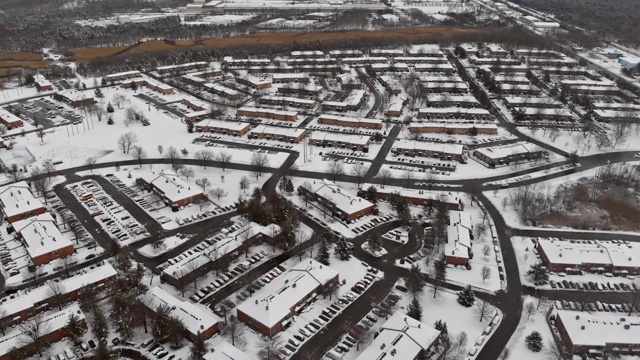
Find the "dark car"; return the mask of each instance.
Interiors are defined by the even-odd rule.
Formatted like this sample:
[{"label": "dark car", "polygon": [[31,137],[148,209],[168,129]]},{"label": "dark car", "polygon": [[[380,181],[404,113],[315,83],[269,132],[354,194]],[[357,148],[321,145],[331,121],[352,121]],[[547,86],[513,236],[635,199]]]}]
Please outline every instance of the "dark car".
[{"label": "dark car", "polygon": [[404,293],[408,292],[407,291],[407,288],[401,285],[396,285],[395,288],[400,291]]},{"label": "dark car", "polygon": [[96,345],[94,341],[93,340],[89,340],[88,342],[88,346],[89,344],[90,348],[95,349],[96,347]]}]

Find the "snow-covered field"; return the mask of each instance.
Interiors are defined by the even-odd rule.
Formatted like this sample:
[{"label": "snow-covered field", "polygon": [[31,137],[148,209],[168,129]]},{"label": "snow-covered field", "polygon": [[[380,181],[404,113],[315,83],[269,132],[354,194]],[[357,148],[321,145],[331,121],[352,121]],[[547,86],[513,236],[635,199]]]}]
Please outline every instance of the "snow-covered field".
[{"label": "snow-covered field", "polygon": [[[549,341],[553,341],[551,330],[546,319],[546,314],[549,308],[553,306],[553,303],[546,303],[541,305],[530,315],[525,311],[522,312],[519,324],[516,330],[509,341],[506,348],[508,349],[510,359],[523,359],[540,360],[549,359],[549,354],[547,350],[549,347]],[[542,337],[544,346],[542,351],[537,353],[530,350],[527,346],[524,338],[534,331],[538,331]],[[530,296],[523,296],[523,304],[534,303],[537,307],[538,303],[538,299]]]}]

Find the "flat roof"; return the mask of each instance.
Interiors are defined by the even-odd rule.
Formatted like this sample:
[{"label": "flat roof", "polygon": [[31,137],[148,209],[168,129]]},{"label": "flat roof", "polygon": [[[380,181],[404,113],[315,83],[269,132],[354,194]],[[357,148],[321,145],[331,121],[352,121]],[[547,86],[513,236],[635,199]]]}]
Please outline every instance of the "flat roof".
[{"label": "flat roof", "polygon": [[556,323],[559,318],[574,346],[586,345],[603,347],[607,344],[625,344],[640,344],[640,336],[637,335],[640,331],[640,317],[634,316],[629,317],[621,314],[614,315],[598,313],[579,312],[562,310],[556,310]]},{"label": "flat roof", "polygon": [[146,304],[149,308],[155,311],[160,306],[165,306],[170,309],[168,315],[178,318],[182,323],[187,331],[194,335],[205,330],[210,328],[219,323],[221,319],[205,306],[199,304],[195,304],[187,301],[181,301],[161,288],[157,286],[152,288],[145,294],[139,296]]},{"label": "flat roof", "polygon": [[519,142],[521,143],[516,143],[499,146],[482,148],[478,148],[474,150],[492,159],[503,158],[513,155],[529,153],[532,151],[531,144],[527,143]]},{"label": "flat roof", "polygon": [[439,152],[447,154],[451,154],[462,155],[464,149],[463,145],[446,143],[440,143],[412,140],[403,139],[395,141],[395,147],[402,149],[418,150],[435,152]]},{"label": "flat roof", "polygon": [[337,271],[312,259],[305,259],[255,293],[248,299],[237,306],[237,310],[242,312],[264,325],[270,328],[290,316],[294,306],[311,293],[319,286],[323,285],[340,274]]},{"label": "flat roof", "polygon": [[323,141],[343,142],[349,144],[365,146],[369,144],[371,140],[371,136],[365,135],[346,134],[327,132],[315,131],[310,136],[310,140]]},{"label": "flat roof", "polygon": [[230,96],[234,96],[240,94],[239,92],[235,90],[222,85],[217,83],[206,83],[202,86],[204,87],[218,92],[221,92]]},{"label": "flat roof", "polygon": [[382,185],[376,184],[366,183],[361,186],[361,189],[367,190],[370,186],[376,188],[378,194],[387,194],[396,193],[405,198],[411,198],[429,200],[438,201],[450,204],[459,204],[459,198],[451,193],[430,191],[399,187],[399,186]]},{"label": "flat roof", "polygon": [[625,244],[606,241],[575,241],[552,239],[539,239],[538,242],[551,263],[580,265],[589,263],[594,264],[612,265],[615,267],[640,267],[640,249],[636,248],[631,248]]},{"label": "flat roof", "polygon": [[487,116],[491,114],[488,110],[481,108],[465,108],[449,107],[444,108],[420,108],[419,111],[420,114],[449,114],[453,115],[457,114],[472,115],[485,115]]},{"label": "flat roof", "polygon": [[469,258],[469,250],[471,247],[470,233],[470,229],[460,224],[456,224],[454,225],[449,225],[447,229],[447,242],[444,249],[445,255],[449,256],[453,256],[461,258]]},{"label": "flat roof", "polygon": [[303,128],[289,128],[273,126],[262,125],[258,125],[249,132],[250,133],[270,134],[274,135],[287,136],[296,138],[304,134],[306,130]]},{"label": "flat roof", "polygon": [[477,104],[478,100],[472,95],[451,95],[433,94],[426,96],[427,102],[445,102],[468,103],[472,103]]},{"label": "flat roof", "polygon": [[253,358],[249,356],[242,351],[225,340],[213,347],[212,351],[204,354],[203,359],[206,360],[253,360]]},{"label": "flat roof", "polygon": [[0,119],[2,119],[7,122],[13,122],[18,121],[22,122],[22,119],[19,117],[10,112],[4,108],[0,107]]},{"label": "flat roof", "polygon": [[319,116],[319,121],[320,119],[325,120],[331,120],[344,122],[357,123],[377,124],[381,124],[382,120],[378,119],[368,118],[358,118],[336,115],[327,114],[323,114]]},{"label": "flat roof", "polygon": [[448,129],[470,129],[474,127],[478,129],[498,129],[497,125],[493,124],[481,124],[470,122],[445,122],[447,123],[439,122],[425,122],[421,123],[411,123],[408,128],[421,128],[432,127]]},{"label": "flat roof", "polygon": [[154,172],[150,174],[146,173],[141,176],[147,183],[151,184],[169,200],[175,202],[201,194],[203,193],[200,188],[194,184],[187,183],[177,175],[163,172],[156,174]]},{"label": "flat roof", "polygon": [[[229,121],[210,119],[205,119],[196,123],[195,126],[202,127],[212,127],[234,131],[241,131],[251,126],[250,124],[242,122]],[[207,110],[203,111],[207,113]]]},{"label": "flat roof", "polygon": [[429,349],[431,346],[440,335],[440,331],[414,319],[403,313],[398,311],[393,314],[381,327],[379,334],[369,345],[355,360],[373,360],[386,358],[395,359],[414,359],[423,350]]},{"label": "flat roof", "polygon": [[365,199],[353,194],[337,185],[324,179],[322,180],[314,180],[310,183],[311,187],[307,190],[314,193],[332,203],[338,209],[347,214],[353,214],[364,210],[373,206],[374,204]]},{"label": "flat roof", "polygon": [[0,202],[2,205],[6,216],[9,217],[30,212],[34,210],[44,208],[43,204],[37,199],[33,195],[28,184],[24,181],[21,181],[0,187]]},{"label": "flat roof", "polygon": [[266,95],[268,96],[263,96],[259,99],[263,99],[277,101],[286,101],[294,103],[311,105],[316,103],[316,100],[298,98],[294,97],[280,96],[276,96]]},{"label": "flat roof", "polygon": [[16,232],[20,233],[24,245],[29,255],[32,259],[45,254],[48,254],[57,250],[73,245],[71,241],[60,232],[53,217],[48,213],[44,213],[39,215],[22,220],[13,223]]},{"label": "flat roof", "polygon": [[293,111],[286,111],[267,108],[255,107],[251,107],[246,106],[239,108],[238,111],[259,112],[263,112],[269,114],[276,115],[293,116],[297,116],[298,114],[297,112]]}]

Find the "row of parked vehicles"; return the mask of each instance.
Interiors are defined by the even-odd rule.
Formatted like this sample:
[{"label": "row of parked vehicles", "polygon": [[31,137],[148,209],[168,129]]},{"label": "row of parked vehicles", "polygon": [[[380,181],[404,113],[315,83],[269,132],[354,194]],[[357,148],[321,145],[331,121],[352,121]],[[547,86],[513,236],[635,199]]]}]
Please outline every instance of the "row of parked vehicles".
[{"label": "row of parked vehicles", "polygon": [[356,234],[360,234],[365,232],[383,223],[393,220],[393,216],[389,215],[385,215],[385,216],[374,217],[367,222],[354,227],[350,230]]},{"label": "row of parked vehicles", "polygon": [[177,356],[174,354],[170,354],[163,346],[156,342],[152,338],[140,344],[140,347],[147,350],[146,358],[148,358],[152,356],[158,359],[164,359],[166,356],[166,360],[172,360]]},{"label": "row of parked vehicles", "polygon": [[17,264],[13,259],[11,254],[2,236],[0,234],[0,259],[5,269],[10,275],[10,276],[14,276],[20,274]]},{"label": "row of parked vehicles", "polygon": [[92,249],[96,247],[94,240],[77,219],[76,215],[74,214],[65,207],[60,200],[53,192],[47,195],[48,201],[53,210],[57,212],[62,218],[64,223],[68,225],[73,231],[76,237],[77,236],[79,241],[84,242],[88,242],[87,247],[88,249]]},{"label": "row of parked vehicles", "polygon": [[138,222],[121,206],[102,190],[102,189],[94,180],[87,180],[69,185],[70,190],[78,197],[94,218],[98,219],[100,225],[106,230],[114,240],[121,242],[129,240],[133,237],[142,235],[146,233],[146,229]]},{"label": "row of parked vehicles", "polygon": [[401,298],[398,294],[391,293],[375,308],[361,319],[359,323],[354,326],[347,334],[343,335],[334,347],[326,353],[326,357],[333,360],[340,360],[344,357],[345,353],[349,352],[352,347],[356,345],[363,333],[369,331],[380,318],[385,318],[386,314],[382,307],[389,308],[396,305]]},{"label": "row of parked vehicles", "polygon": [[640,312],[640,306],[629,303],[613,304],[605,303],[598,301],[592,303],[590,302],[582,303],[577,301],[557,300],[555,302],[555,307],[560,310],[574,310],[581,311],[585,310],[593,312],[610,312],[614,313],[618,312],[623,313]]},{"label": "row of parked vehicles", "polygon": [[612,282],[605,282],[583,281],[585,282],[578,281],[574,281],[566,280],[558,281],[550,280],[549,282],[550,286],[554,289],[581,290],[598,291],[640,291],[640,287],[634,283],[628,284],[624,282],[618,282],[620,283]]}]

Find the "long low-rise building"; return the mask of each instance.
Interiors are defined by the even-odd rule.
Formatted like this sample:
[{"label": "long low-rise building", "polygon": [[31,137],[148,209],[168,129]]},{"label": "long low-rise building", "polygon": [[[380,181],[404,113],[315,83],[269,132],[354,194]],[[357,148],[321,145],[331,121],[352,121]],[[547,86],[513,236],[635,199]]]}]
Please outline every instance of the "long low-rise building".
[{"label": "long low-rise building", "polygon": [[258,139],[275,140],[287,142],[292,143],[298,143],[303,140],[306,134],[306,130],[299,128],[290,128],[271,126],[263,125],[259,125],[248,132],[248,139]]},{"label": "long low-rise building", "polygon": [[409,156],[413,157],[417,156],[424,157],[433,157],[445,160],[459,161],[464,162],[467,156],[463,145],[446,143],[440,143],[412,140],[400,140],[395,142],[392,152],[397,155]]},{"label": "long low-rise building", "polygon": [[[19,327],[3,330],[4,336],[0,337],[0,360],[11,360],[16,359],[15,354],[11,354],[14,349],[19,350],[21,360],[38,353],[38,349],[33,345],[35,340],[42,344],[47,344],[57,342],[69,335],[68,322],[70,316],[75,315],[80,326],[86,330],[86,321],[85,316],[77,304],[73,304],[68,307],[56,312],[48,313],[37,319],[37,325],[28,327],[28,329]],[[37,329],[37,331],[28,331],[33,328]]]},{"label": "long low-rise building", "polygon": [[230,100],[236,101],[242,99],[242,94],[234,89],[232,89],[226,86],[222,85],[218,83],[205,83],[203,86],[206,90],[217,95],[221,96]]},{"label": "long low-rise building", "polygon": [[564,106],[561,102],[549,97],[532,97],[510,96],[504,96],[502,99],[508,108],[519,107],[526,107],[531,108],[535,107],[546,108],[558,108]]},{"label": "long low-rise building", "polygon": [[242,84],[257,90],[266,89],[272,87],[272,81],[269,79],[262,79],[249,74],[243,77],[237,77],[236,80],[239,84]]},{"label": "long low-rise building", "polygon": [[455,69],[450,63],[436,64],[430,64],[420,63],[414,65],[414,71],[422,73],[441,73],[450,75],[454,73]]},{"label": "long low-rise building", "polygon": [[0,320],[6,325],[12,325],[20,323],[30,318],[36,314],[49,310],[55,307],[59,302],[60,305],[77,300],[80,293],[87,289],[93,289],[95,290],[106,287],[117,275],[116,271],[108,262],[92,269],[88,268],[83,269],[80,274],[61,280],[55,285],[56,289],[55,294],[52,290],[50,284],[44,284],[33,289],[28,292],[4,299],[0,305]]},{"label": "long low-rise building", "polygon": [[539,108],[521,107],[519,108],[513,108],[512,112],[516,121],[531,120],[542,120],[565,121],[570,121],[574,119],[574,118],[571,112],[565,108]]},{"label": "long low-rise building", "polygon": [[636,122],[640,121],[640,109],[632,110],[621,110],[599,109],[595,109],[594,112],[595,118],[600,121],[606,122],[615,121],[623,121]]},{"label": "long low-rise building", "polygon": [[483,120],[489,119],[492,116],[488,110],[481,108],[465,108],[449,107],[447,108],[422,108],[418,110],[418,118],[431,118],[438,119],[453,118],[457,118]]},{"label": "long low-rise building", "polygon": [[281,83],[308,83],[310,80],[308,73],[277,73],[272,76],[272,82],[280,84]]},{"label": "long low-rise building", "polygon": [[378,129],[382,129],[382,120],[369,118],[355,118],[336,115],[326,114],[322,114],[318,119],[318,124],[347,127],[363,128]]},{"label": "long low-rise building", "polygon": [[169,312],[164,315],[176,318],[183,324],[187,337],[193,341],[200,334],[206,338],[209,338],[218,332],[218,325],[221,319],[206,307],[202,305],[180,300],[167,292],[160,287],[156,286],[147,291],[148,292],[139,296],[143,303],[152,311],[158,311],[161,309]]},{"label": "long low-rise building", "polygon": [[630,103],[607,102],[592,102],[592,106],[597,109],[622,110],[631,111],[640,111],[640,104]]},{"label": "long low-rise building", "polygon": [[475,107],[479,106],[479,102],[474,96],[470,95],[449,95],[434,94],[426,96],[426,100],[427,104],[431,107],[455,107],[453,106],[469,108],[470,107]]},{"label": "long low-rise building", "polygon": [[106,82],[111,83],[128,80],[129,79],[139,78],[141,75],[140,71],[134,70],[135,71],[130,71],[111,74],[105,76],[104,79]]},{"label": "long low-rise building", "polygon": [[368,152],[369,146],[372,141],[372,137],[365,135],[343,134],[318,131],[313,132],[309,138],[309,144],[311,145],[325,147],[337,147],[350,149],[356,151]]},{"label": "long low-rise building", "polygon": [[82,107],[82,106],[94,104],[96,101],[93,96],[84,93],[75,89],[68,89],[57,92],[53,94],[53,98],[59,101],[65,102],[71,106],[76,107]]},{"label": "long low-rise building", "polygon": [[339,272],[312,259],[308,259],[299,263],[255,293],[248,299],[237,306],[236,310],[238,319],[263,334],[270,337],[284,330],[292,324],[294,318],[310,304],[330,286],[338,286],[339,278]]},{"label": "long low-rise building", "polygon": [[494,124],[472,123],[463,123],[449,122],[443,123],[430,122],[426,123],[413,123],[408,126],[411,133],[440,133],[466,135],[496,135],[498,132],[498,127]]},{"label": "long low-rise building", "polygon": [[461,206],[461,199],[456,195],[451,193],[430,191],[393,186],[367,183],[366,183],[361,186],[362,191],[365,191],[371,187],[375,188],[379,199],[384,200],[388,198],[390,194],[397,194],[412,204],[421,206],[423,205],[435,207],[438,203],[443,203],[448,210],[459,210]]},{"label": "long low-rise building", "polygon": [[595,313],[558,310],[553,313],[557,331],[568,352],[572,354],[598,358],[607,353],[612,353],[617,356],[626,355],[640,355],[640,336],[637,335],[640,328],[640,317],[606,313]]},{"label": "long low-rise building", "polygon": [[210,119],[205,119],[195,124],[195,128],[197,132],[207,132],[216,133],[235,136],[241,136],[247,133],[251,129],[251,125],[248,123],[231,121],[227,121]]},{"label": "long low-rise building", "polygon": [[344,221],[352,221],[372,213],[373,212],[374,204],[362,198],[350,193],[337,185],[326,180],[315,180],[305,184],[309,185],[298,187],[299,195],[309,200],[313,200],[319,203],[323,211],[338,217]]},{"label": "long low-rise building", "polygon": [[278,96],[263,96],[256,101],[261,105],[267,105],[298,108],[305,109],[314,109],[317,105],[317,101],[310,99],[304,99],[292,97]]},{"label": "long low-rise building", "polygon": [[473,256],[471,240],[472,240],[471,229],[472,231],[471,217],[469,213],[461,211],[448,211],[449,225],[447,231],[447,242],[444,249],[445,259],[448,264],[459,266],[467,265],[469,261]]},{"label": "long low-rise building", "polygon": [[144,86],[154,91],[164,94],[173,94],[174,88],[171,86],[151,78],[145,78],[139,77],[141,78],[136,78],[128,80],[122,83],[122,88],[132,88],[135,86]]},{"label": "long low-rise building", "polygon": [[438,93],[443,92],[459,94],[464,94],[469,92],[469,88],[467,84],[463,82],[449,82],[451,83],[443,82],[422,82],[420,85],[420,91],[424,94]]},{"label": "long low-rise building", "polygon": [[324,90],[323,86],[313,84],[299,83],[289,83],[282,86],[278,87],[277,93],[288,94],[299,94],[309,96],[317,96],[321,94]]},{"label": "long low-rise building", "polygon": [[640,250],[621,242],[601,241],[572,241],[553,239],[538,239],[537,248],[543,262],[550,271],[559,272],[577,273],[584,271],[590,273],[603,273],[608,272],[617,275],[638,275],[640,271]]},{"label": "long low-rise building", "polygon": [[287,111],[264,108],[246,107],[242,107],[237,110],[237,116],[265,118],[278,120],[281,121],[298,121],[298,113],[293,111]]},{"label": "long low-rise building", "polygon": [[366,94],[365,90],[361,89],[355,89],[348,94],[347,98],[343,101],[324,101],[322,105],[325,110],[342,111],[353,111],[358,109],[366,99]]},{"label": "long low-rise building", "polygon": [[500,146],[481,148],[476,149],[473,154],[476,158],[484,162],[491,167],[494,167],[500,165],[507,165],[511,163],[524,160],[529,161],[548,157],[548,152],[539,148],[532,144],[519,142],[521,143],[517,143]]},{"label": "long low-rise building", "polygon": [[206,68],[209,64],[206,62],[192,62],[190,63],[186,63],[182,64],[172,65],[157,67],[156,70],[160,75],[167,74],[176,73],[189,71],[197,69],[201,69]]}]

